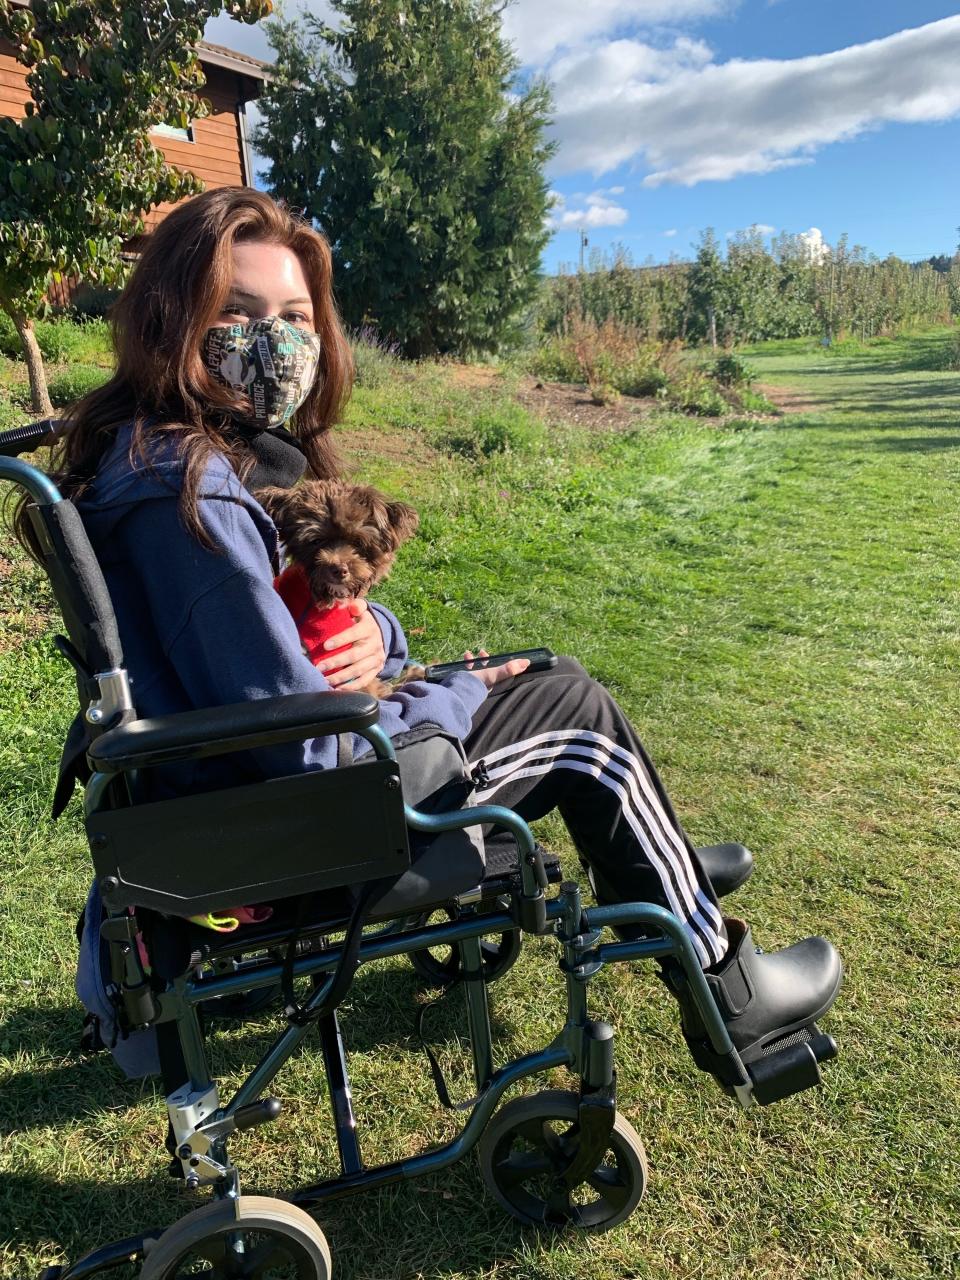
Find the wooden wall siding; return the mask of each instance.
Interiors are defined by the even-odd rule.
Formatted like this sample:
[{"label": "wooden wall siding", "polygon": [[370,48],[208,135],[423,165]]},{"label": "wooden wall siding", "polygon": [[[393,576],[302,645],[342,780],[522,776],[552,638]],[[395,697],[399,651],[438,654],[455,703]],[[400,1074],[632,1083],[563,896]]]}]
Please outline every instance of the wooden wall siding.
[{"label": "wooden wall siding", "polygon": [[[203,180],[207,188],[243,184],[245,180],[237,108],[238,93],[234,74],[222,68],[206,66],[207,86],[202,92],[211,102],[213,110],[209,117],[193,122],[194,142],[187,142],[154,134],[151,139],[172,165],[195,174]],[[0,41],[0,116],[22,118],[29,93],[26,83],[27,70],[13,56],[10,45]],[[147,229],[152,230],[172,206],[165,203],[151,211],[146,218]]]},{"label": "wooden wall siding", "polygon": [[59,280],[55,280],[51,283],[46,295],[48,301],[55,307],[65,307],[69,305],[80,284],[79,278],[62,276]]},{"label": "wooden wall siding", "polygon": [[[201,178],[208,189],[228,185],[241,185],[245,183],[237,109],[238,97],[233,74],[223,69],[207,66],[205,70],[208,85],[201,93],[210,100],[213,110],[210,115],[193,123],[194,142],[156,135],[150,139],[164,154],[170,163]],[[171,208],[171,204],[163,204],[151,211],[146,218],[147,231],[152,230]]]},{"label": "wooden wall siding", "polygon": [[12,52],[12,46],[7,42],[0,39],[0,116],[21,119],[25,115],[24,106],[30,95],[26,85],[27,69],[17,62]]}]

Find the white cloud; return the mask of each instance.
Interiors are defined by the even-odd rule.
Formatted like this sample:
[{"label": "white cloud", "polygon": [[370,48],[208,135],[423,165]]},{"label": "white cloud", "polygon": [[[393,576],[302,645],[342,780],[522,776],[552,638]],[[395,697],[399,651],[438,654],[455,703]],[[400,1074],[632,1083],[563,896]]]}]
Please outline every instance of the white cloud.
[{"label": "white cloud", "polygon": [[541,65],[558,50],[582,46],[594,39],[628,29],[647,28],[663,23],[673,26],[727,12],[736,7],[740,0],[587,0],[518,0],[505,9],[503,25],[504,33],[514,44],[524,64]]},{"label": "white cloud", "polygon": [[831,247],[824,241],[822,233],[819,228],[811,227],[808,231],[800,233],[796,239],[803,245],[810,262],[819,263],[831,254]]},{"label": "white cloud", "polygon": [[[513,43],[523,63],[528,66],[541,66],[560,49],[575,48],[624,30],[648,29],[666,23],[672,27],[729,12],[737,7],[742,0],[588,0],[516,0],[504,10],[503,34]],[[260,23],[250,27],[222,14],[206,23],[205,39],[265,60],[274,58]],[[327,0],[296,0],[285,6],[285,17],[295,18],[307,11],[336,26],[340,18]]]},{"label": "white cloud", "polygon": [[[687,186],[811,163],[818,149],[891,122],[912,123],[943,121],[960,115],[960,15],[830,53],[789,60],[764,59],[717,62],[706,43],[686,36],[656,44],[635,35],[661,24],[673,26],[735,10],[740,0],[551,0],[518,0],[504,12],[504,29],[528,65],[539,66],[553,82],[556,108],[554,132],[561,146],[551,168],[554,173],[588,170],[598,175],[630,162],[647,170],[644,185],[652,187],[673,183]],[[272,56],[260,23],[251,28],[222,15],[207,24],[206,39],[269,60]],[[330,0],[302,0],[288,9],[292,17],[305,10],[331,21]],[[633,38],[609,38],[629,30]]]},{"label": "white cloud", "polygon": [[565,173],[587,168],[598,175],[629,161],[642,161],[652,170],[643,181],[649,188],[668,183],[688,185],[809,163],[819,147],[852,137],[888,122],[915,123],[941,121],[960,115],[960,15],[835,52],[790,60],[733,60],[719,65],[704,43],[681,37],[664,49],[633,39],[617,40],[557,57],[547,70],[555,84],[555,132],[561,144],[552,169]]},{"label": "white cloud", "polygon": [[[584,195],[580,193],[573,198],[580,207],[569,207],[566,198],[559,192],[551,192],[553,204],[548,224],[552,229],[559,230],[582,228],[596,228],[622,225],[627,221],[629,214],[627,209],[610,200],[602,189]],[[610,188],[610,192],[620,192],[624,188]]]},{"label": "white cloud", "polygon": [[[744,229],[747,232],[752,232],[764,236],[775,234],[776,228],[767,224],[755,223]],[[726,239],[731,239],[741,233],[738,231],[728,231],[724,234]]]},{"label": "white cloud", "polygon": [[671,238],[676,237],[678,233],[677,229],[674,228],[666,230],[661,234],[666,238]]}]

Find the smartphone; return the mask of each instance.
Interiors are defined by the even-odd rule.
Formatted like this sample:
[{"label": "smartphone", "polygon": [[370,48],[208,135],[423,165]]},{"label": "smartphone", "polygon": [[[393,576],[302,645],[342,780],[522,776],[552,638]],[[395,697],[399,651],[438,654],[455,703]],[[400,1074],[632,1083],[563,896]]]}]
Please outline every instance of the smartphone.
[{"label": "smartphone", "polygon": [[440,682],[450,673],[481,669],[502,665],[513,659],[526,658],[531,662],[527,670],[533,672],[546,670],[556,666],[557,662],[556,656],[549,648],[535,648],[501,653],[473,659],[435,664],[426,667],[424,678],[429,682]]}]

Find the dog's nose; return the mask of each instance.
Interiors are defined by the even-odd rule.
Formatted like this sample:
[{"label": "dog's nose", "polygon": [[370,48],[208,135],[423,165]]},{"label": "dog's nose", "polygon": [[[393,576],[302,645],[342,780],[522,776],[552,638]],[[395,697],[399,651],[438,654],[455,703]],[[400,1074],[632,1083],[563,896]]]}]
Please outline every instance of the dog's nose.
[{"label": "dog's nose", "polygon": [[349,575],[349,571],[346,565],[334,565],[332,571],[334,577],[338,577],[341,581],[346,579]]}]

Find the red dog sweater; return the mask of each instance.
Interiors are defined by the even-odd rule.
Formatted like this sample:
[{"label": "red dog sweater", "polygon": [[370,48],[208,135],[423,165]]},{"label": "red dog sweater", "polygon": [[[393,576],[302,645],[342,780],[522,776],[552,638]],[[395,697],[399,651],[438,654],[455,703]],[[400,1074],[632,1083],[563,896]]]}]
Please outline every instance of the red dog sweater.
[{"label": "red dog sweater", "polygon": [[324,658],[343,651],[348,645],[325,651],[323,645],[327,639],[354,625],[356,620],[349,608],[344,605],[319,606],[313,603],[308,581],[303,569],[297,565],[290,565],[275,580],[274,585],[295,621],[301,642],[307,655],[314,664]]}]

